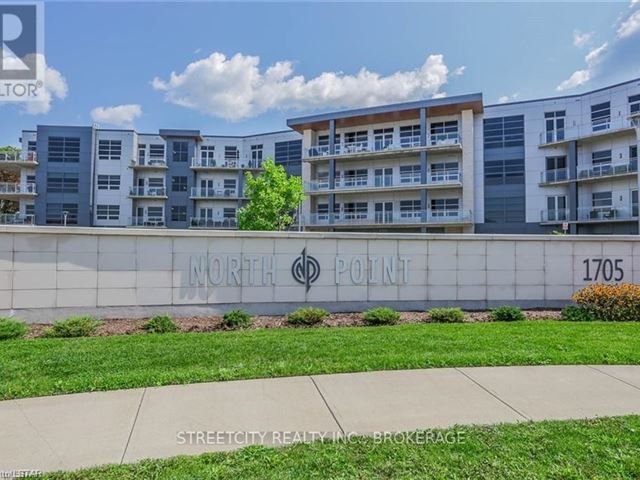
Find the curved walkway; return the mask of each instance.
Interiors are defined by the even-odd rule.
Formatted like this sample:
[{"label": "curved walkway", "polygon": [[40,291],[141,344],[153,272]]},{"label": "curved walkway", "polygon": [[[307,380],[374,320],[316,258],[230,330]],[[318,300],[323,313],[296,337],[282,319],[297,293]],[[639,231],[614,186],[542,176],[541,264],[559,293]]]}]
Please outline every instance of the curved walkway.
[{"label": "curved walkway", "polygon": [[236,448],[250,443],[281,444],[301,439],[335,438],[341,434],[407,431],[464,424],[483,424],[550,419],[572,419],[640,413],[640,366],[535,366],[531,367],[499,367],[455,368],[340,374],[208,383],[43,397],[0,402],[0,471],[21,469],[68,470],[108,463],[132,462],[145,458],[157,458]]}]

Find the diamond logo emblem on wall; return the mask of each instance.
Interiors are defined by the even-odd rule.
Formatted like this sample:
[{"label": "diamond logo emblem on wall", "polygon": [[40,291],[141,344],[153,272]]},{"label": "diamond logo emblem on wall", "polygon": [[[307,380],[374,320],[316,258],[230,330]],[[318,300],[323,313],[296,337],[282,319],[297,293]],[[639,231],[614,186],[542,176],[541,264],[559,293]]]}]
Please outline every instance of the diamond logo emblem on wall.
[{"label": "diamond logo emblem on wall", "polygon": [[318,279],[320,272],[320,266],[318,261],[313,256],[306,254],[306,247],[302,251],[300,256],[296,258],[292,265],[291,270],[292,275],[297,282],[305,285],[307,292],[313,283]]}]

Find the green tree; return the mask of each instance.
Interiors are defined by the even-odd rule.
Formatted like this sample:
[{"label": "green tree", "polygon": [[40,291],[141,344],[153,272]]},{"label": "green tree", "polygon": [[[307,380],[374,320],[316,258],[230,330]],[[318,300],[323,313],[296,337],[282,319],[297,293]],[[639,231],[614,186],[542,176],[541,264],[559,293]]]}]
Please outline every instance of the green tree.
[{"label": "green tree", "polygon": [[[19,203],[15,201],[7,200],[0,200],[0,214],[13,213],[17,212],[19,207]],[[13,183],[18,183],[20,179],[19,175],[14,172],[12,172],[2,169],[0,172],[0,182]],[[11,146],[0,146],[0,154],[19,154],[21,149]]]},{"label": "green tree", "polygon": [[264,171],[255,177],[249,172],[245,173],[245,186],[244,195],[249,199],[249,203],[238,211],[238,225],[241,230],[280,231],[294,224],[296,212],[304,199],[302,178],[295,176],[288,176],[281,165],[276,165],[271,158],[267,158],[262,165]]}]

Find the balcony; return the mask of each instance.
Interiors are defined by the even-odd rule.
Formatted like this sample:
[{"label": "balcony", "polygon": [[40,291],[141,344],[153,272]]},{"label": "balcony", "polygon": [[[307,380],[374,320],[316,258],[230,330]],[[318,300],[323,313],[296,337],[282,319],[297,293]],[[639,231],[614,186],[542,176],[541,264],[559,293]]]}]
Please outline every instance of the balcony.
[{"label": "balcony", "polygon": [[37,152],[27,152],[24,156],[19,152],[15,153],[0,153],[0,168],[34,168],[38,165],[37,156]]},{"label": "balcony", "polygon": [[472,223],[472,215],[471,211],[459,210],[425,210],[423,211],[413,211],[401,212],[397,211],[389,212],[358,212],[336,213],[332,214],[326,213],[313,213],[302,219],[302,224],[310,226],[351,226],[394,225],[402,226],[411,225],[451,225],[468,224]]},{"label": "balcony", "polygon": [[569,174],[567,167],[562,169],[546,170],[541,173],[540,184],[546,184],[562,183],[570,181]]},{"label": "balcony", "polygon": [[165,157],[152,157],[146,158],[133,159],[130,164],[131,167],[135,169],[144,169],[148,170],[159,169],[167,169],[167,163]]},{"label": "balcony", "polygon": [[130,187],[130,191],[129,196],[133,198],[146,198],[153,199],[157,198],[162,199],[167,199],[167,192],[165,187],[138,186],[133,186],[135,187]]},{"label": "balcony", "polygon": [[258,170],[262,168],[262,160],[248,160],[242,161],[238,159],[226,159],[204,158],[194,157],[191,161],[191,168],[195,170],[237,170],[241,169],[254,170]]},{"label": "balcony", "polygon": [[637,173],[638,169],[638,164],[637,159],[633,159],[627,162],[616,164],[607,163],[589,166],[578,166],[577,173],[577,180],[583,180],[596,179],[604,177],[624,176]]},{"label": "balcony", "polygon": [[422,184],[420,180],[420,174],[415,172],[400,174],[399,178],[399,182],[391,175],[358,175],[337,177],[335,180],[335,186],[333,190],[329,189],[329,180],[325,178],[308,182],[306,188],[309,193],[313,193],[333,191],[346,193],[353,191],[388,189],[400,190],[409,189],[413,190],[426,187],[449,186],[457,186],[461,185],[462,178],[460,170],[453,170],[431,171],[427,176],[427,184]]},{"label": "balcony", "polygon": [[615,207],[611,206],[599,207],[579,207],[577,213],[577,218],[579,222],[601,222],[624,221],[632,220],[638,218],[637,204],[631,208],[623,207]]},{"label": "balcony", "polygon": [[551,223],[549,224],[558,223],[563,223],[569,221],[569,209],[549,209],[541,211],[541,223]]},{"label": "balcony", "polygon": [[130,217],[129,226],[138,227],[157,228],[161,228],[165,227],[165,222],[164,217],[160,216],[134,216]]},{"label": "balcony", "polygon": [[222,189],[199,187],[191,187],[191,193],[190,198],[195,199],[215,199],[238,200],[239,198],[237,189]]},{"label": "balcony", "polygon": [[35,225],[35,215],[28,215],[17,212],[13,214],[0,214],[0,224],[5,225]]},{"label": "balcony", "polygon": [[542,132],[539,136],[539,146],[541,147],[562,145],[571,141],[586,141],[600,138],[604,136],[612,136],[624,134],[630,132],[634,127],[633,122],[631,117],[624,115],[615,118],[603,117],[605,118],[595,119],[591,122],[587,123],[550,131],[546,131],[545,125],[542,126]]},{"label": "balcony", "polygon": [[462,176],[460,170],[456,169],[452,169],[446,170],[431,171],[427,177],[428,185],[461,185],[462,180]]},{"label": "balcony", "polygon": [[391,143],[374,141],[373,143],[368,141],[339,143],[335,145],[335,154],[330,156],[329,145],[316,145],[312,146],[307,150],[305,159],[309,160],[332,157],[333,158],[367,156],[372,155],[378,157],[401,154],[413,151],[419,151],[425,149],[447,150],[461,148],[461,142],[459,134],[456,131],[451,133],[435,134],[427,136],[426,145],[421,145],[419,136],[401,138],[400,143]]},{"label": "balcony", "polygon": [[27,197],[35,197],[37,194],[36,187],[36,183],[28,183],[26,184],[16,183],[0,182],[0,198],[11,199],[17,199]]},{"label": "balcony", "polygon": [[221,220],[215,220],[210,218],[190,217],[190,228],[199,229],[237,229],[237,218],[225,218]]}]

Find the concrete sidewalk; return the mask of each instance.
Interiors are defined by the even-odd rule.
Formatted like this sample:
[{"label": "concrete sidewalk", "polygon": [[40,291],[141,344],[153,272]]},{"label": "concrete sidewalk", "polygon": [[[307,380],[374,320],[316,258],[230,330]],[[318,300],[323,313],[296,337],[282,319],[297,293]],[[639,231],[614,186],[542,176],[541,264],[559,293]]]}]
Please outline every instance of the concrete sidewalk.
[{"label": "concrete sidewalk", "polygon": [[[503,367],[455,368],[326,375],[195,384],[34,398],[0,402],[0,471],[20,469],[68,470],[108,463],[132,462],[145,458],[157,458],[236,448],[248,440],[270,444],[289,441],[285,432],[370,433],[378,431],[406,431],[459,424],[484,424],[549,419],[563,419],[632,414],[640,414],[640,366],[543,366],[539,367]],[[203,437],[205,432],[270,432],[265,438],[257,434],[227,435],[222,443],[220,436]]]}]

